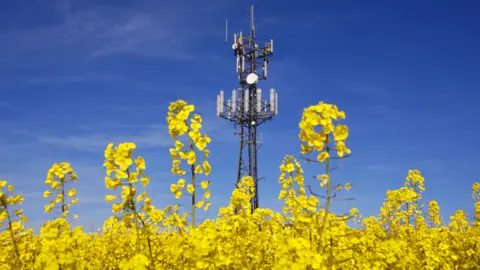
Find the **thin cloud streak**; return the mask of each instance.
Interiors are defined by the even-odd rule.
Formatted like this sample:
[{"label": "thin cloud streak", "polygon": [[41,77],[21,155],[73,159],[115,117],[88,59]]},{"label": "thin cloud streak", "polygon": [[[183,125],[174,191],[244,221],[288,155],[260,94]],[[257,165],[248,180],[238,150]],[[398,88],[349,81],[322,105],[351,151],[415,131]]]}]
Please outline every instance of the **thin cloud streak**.
[{"label": "thin cloud streak", "polygon": [[165,128],[155,126],[144,130],[135,135],[121,135],[110,133],[111,134],[99,133],[93,133],[85,135],[55,136],[39,136],[38,139],[41,143],[45,143],[76,150],[97,152],[103,149],[111,142],[118,144],[123,142],[130,141],[134,142],[143,148],[151,148],[172,146],[171,140],[165,133]]},{"label": "thin cloud streak", "polygon": [[[104,83],[110,85],[120,85],[124,87],[129,87],[137,91],[140,90],[142,91],[157,92],[159,91],[159,87],[151,83],[143,81],[138,81],[133,79],[118,75],[114,74],[102,73],[87,73],[85,74],[76,75],[54,76],[31,77],[18,83],[21,85],[28,86],[28,87],[35,86],[49,86],[57,84],[57,85],[80,84],[85,83],[89,84]],[[170,92],[175,93],[175,90],[167,88],[160,90],[164,93]],[[93,89],[89,91],[98,91],[98,89]]]},{"label": "thin cloud streak", "polygon": [[101,7],[79,10],[69,8],[61,8],[63,20],[60,24],[42,26],[31,29],[12,29],[0,31],[0,55],[5,55],[8,63],[15,65],[17,57],[21,55],[41,54],[47,50],[68,51],[71,58],[83,59],[83,61],[92,61],[99,57],[122,53],[153,57],[172,58],[178,60],[189,60],[194,58],[192,50],[199,39],[211,34],[194,30],[197,17],[201,16],[200,12],[207,11],[211,12],[215,9],[202,7],[202,11],[192,8],[174,5],[164,6],[142,6],[135,8],[120,7],[116,6]]}]

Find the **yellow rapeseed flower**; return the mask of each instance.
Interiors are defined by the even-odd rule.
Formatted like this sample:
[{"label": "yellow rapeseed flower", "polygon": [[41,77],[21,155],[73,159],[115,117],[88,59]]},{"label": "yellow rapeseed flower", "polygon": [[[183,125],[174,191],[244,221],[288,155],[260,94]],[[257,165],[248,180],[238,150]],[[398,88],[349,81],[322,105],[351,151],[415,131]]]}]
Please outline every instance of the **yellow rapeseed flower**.
[{"label": "yellow rapeseed flower", "polygon": [[106,202],[111,202],[113,200],[117,199],[117,196],[113,195],[106,195],[105,198]]},{"label": "yellow rapeseed flower", "polygon": [[193,193],[194,191],[194,186],[192,184],[188,184],[187,189],[187,190],[189,193]]}]

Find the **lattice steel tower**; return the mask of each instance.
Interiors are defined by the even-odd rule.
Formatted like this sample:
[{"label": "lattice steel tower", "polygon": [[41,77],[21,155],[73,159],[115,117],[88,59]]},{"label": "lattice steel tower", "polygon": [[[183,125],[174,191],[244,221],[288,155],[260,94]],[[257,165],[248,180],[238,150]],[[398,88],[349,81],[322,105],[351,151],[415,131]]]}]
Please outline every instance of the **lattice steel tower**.
[{"label": "lattice steel tower", "polygon": [[[241,31],[238,35],[234,34],[233,46],[234,54],[236,57],[236,71],[238,75],[239,88],[233,90],[231,100],[225,101],[223,90],[217,97],[217,116],[228,120],[234,123],[236,129],[237,125],[240,130],[236,133],[240,138],[240,145],[238,162],[237,185],[243,176],[248,175],[252,177],[255,184],[255,193],[252,199],[252,211],[259,207],[257,153],[259,149],[257,133],[257,127],[263,123],[271,119],[278,114],[278,95],[274,89],[270,89],[270,96],[269,100],[262,100],[262,90],[257,87],[258,80],[267,80],[267,65],[269,61],[268,57],[272,56],[273,52],[273,40],[266,42],[260,42],[255,39],[256,35],[254,20],[254,9],[252,5],[250,9],[250,34],[244,37]],[[244,157],[245,154],[244,147],[247,146],[248,159]],[[248,164],[245,164],[245,160],[248,160]]]}]

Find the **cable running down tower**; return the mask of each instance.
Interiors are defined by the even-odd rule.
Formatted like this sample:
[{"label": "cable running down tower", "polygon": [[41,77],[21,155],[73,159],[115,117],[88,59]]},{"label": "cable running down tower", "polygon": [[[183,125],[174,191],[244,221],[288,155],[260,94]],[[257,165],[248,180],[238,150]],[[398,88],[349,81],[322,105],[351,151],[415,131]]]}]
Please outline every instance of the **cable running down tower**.
[{"label": "cable running down tower", "polygon": [[[257,127],[263,123],[271,119],[278,114],[278,95],[275,90],[271,87],[269,100],[262,100],[262,90],[257,87],[258,80],[267,80],[267,66],[269,62],[269,57],[273,55],[273,40],[266,42],[260,42],[255,39],[256,35],[254,20],[254,10],[253,5],[250,9],[250,35],[244,36],[241,31],[239,34],[235,33],[232,46],[236,60],[236,70],[240,87],[233,90],[231,100],[224,101],[224,94],[223,89],[217,97],[217,116],[228,120],[234,123],[235,127],[239,127],[240,144],[238,162],[237,185],[242,177],[248,175],[252,177],[255,187],[255,193],[251,201],[252,207],[252,211],[259,207],[258,188],[258,180],[257,153],[259,149],[257,133]],[[243,150],[247,145],[247,153]],[[248,153],[247,159],[243,156]],[[244,164],[246,159],[249,164]]]}]

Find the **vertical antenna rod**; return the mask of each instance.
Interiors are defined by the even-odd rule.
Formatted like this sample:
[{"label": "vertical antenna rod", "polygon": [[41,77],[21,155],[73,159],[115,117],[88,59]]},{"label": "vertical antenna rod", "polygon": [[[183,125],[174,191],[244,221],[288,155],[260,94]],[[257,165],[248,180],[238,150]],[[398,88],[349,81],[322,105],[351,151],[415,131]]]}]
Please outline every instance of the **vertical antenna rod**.
[{"label": "vertical antenna rod", "polygon": [[226,29],[225,34],[225,43],[228,43],[228,19],[226,19],[226,23],[225,28]]},{"label": "vertical antenna rod", "polygon": [[[260,42],[256,40],[256,36],[254,16],[254,10],[253,5],[250,9],[250,32],[248,36],[243,36],[242,32],[234,34],[234,38],[232,48],[234,51],[236,59],[236,69],[238,76],[238,81],[240,87],[232,91],[232,100],[225,101],[223,97],[223,91],[217,98],[217,116],[228,120],[239,126],[240,145],[238,161],[237,184],[239,183],[242,177],[247,175],[251,176],[254,182],[255,192],[251,202],[252,206],[252,212],[259,207],[258,184],[258,149],[257,126],[270,120],[278,113],[278,95],[273,88],[270,91],[269,100],[261,100],[261,89],[257,88],[258,80],[267,80],[267,65],[269,62],[269,57],[273,55],[273,40],[266,42]],[[244,145],[248,145],[248,158],[244,158]],[[226,21],[226,32],[228,32],[227,25]],[[259,72],[257,66],[261,69]]]}]

